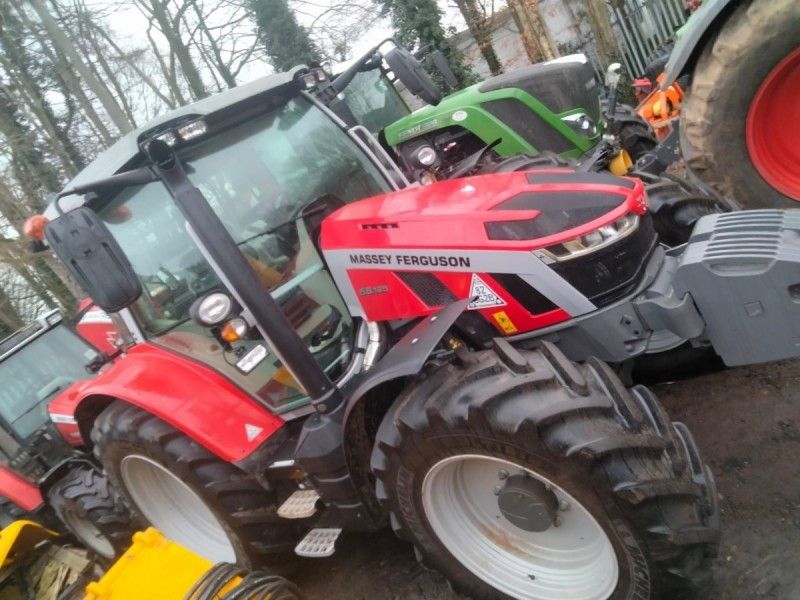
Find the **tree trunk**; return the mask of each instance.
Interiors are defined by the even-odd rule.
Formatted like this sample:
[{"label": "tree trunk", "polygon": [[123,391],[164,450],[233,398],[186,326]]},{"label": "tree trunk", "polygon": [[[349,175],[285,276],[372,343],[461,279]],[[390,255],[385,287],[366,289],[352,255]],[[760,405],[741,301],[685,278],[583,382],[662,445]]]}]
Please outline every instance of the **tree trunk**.
[{"label": "tree trunk", "polygon": [[617,60],[620,54],[619,50],[610,20],[610,14],[607,8],[604,0],[584,0],[584,4],[589,21],[594,37],[595,45],[602,68],[606,69],[609,65]]},{"label": "tree trunk", "polygon": [[198,26],[202,35],[207,39],[212,53],[214,65],[228,88],[234,88],[237,84],[234,76],[229,67],[223,60],[219,46],[205,23],[205,19],[197,3],[191,2],[198,20]]},{"label": "tree trunk", "polygon": [[483,57],[493,75],[497,75],[503,72],[503,68],[496,54],[492,41],[492,34],[488,20],[478,7],[477,0],[456,0],[456,3],[472,35],[476,41]]},{"label": "tree trunk", "polygon": [[79,55],[74,45],[68,37],[60,28],[41,0],[29,0],[30,4],[39,16],[57,48],[63,53],[80,75],[90,90],[96,95],[114,124],[121,133],[125,133],[130,130],[132,125],[115,99],[104,83],[100,81],[83,61]]},{"label": "tree trunk", "polygon": [[520,34],[522,41],[530,62],[535,63],[553,59],[558,56],[558,51],[551,37],[550,32],[541,14],[538,0],[508,0],[508,4]]},{"label": "tree trunk", "polygon": [[137,5],[149,15],[155,22],[159,30],[167,41],[181,68],[183,74],[189,86],[195,101],[209,96],[199,72],[192,58],[188,46],[183,43],[180,32],[181,15],[185,7],[181,7],[177,15],[170,15],[167,11],[166,4],[158,0],[150,0],[148,3],[138,1]]},{"label": "tree trunk", "polygon": [[11,334],[25,325],[23,318],[19,314],[11,299],[0,286],[0,337],[5,337]]},{"label": "tree trunk", "polygon": [[33,24],[24,11],[18,8],[18,15],[28,28],[38,40],[44,54],[56,68],[57,74],[64,87],[66,98],[70,95],[76,100],[81,107],[81,112],[95,132],[102,138],[104,143],[108,146],[113,141],[113,137],[103,121],[95,109],[90,100],[83,90],[83,86],[62,54],[53,51],[50,46],[50,40],[40,35],[37,27]]}]

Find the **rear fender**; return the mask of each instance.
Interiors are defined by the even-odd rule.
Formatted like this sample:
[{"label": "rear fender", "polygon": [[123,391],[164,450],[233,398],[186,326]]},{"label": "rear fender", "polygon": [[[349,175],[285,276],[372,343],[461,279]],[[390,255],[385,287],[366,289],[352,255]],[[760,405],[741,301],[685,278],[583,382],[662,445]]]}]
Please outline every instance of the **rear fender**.
[{"label": "rear fender", "polygon": [[284,425],[283,421],[222,375],[200,363],[150,344],[139,344],[96,377],[77,386],[50,404],[49,411],[63,421],[72,418],[80,429],[84,441],[88,443],[94,421],[103,409],[115,400],[127,402],[162,419],[222,459],[231,462],[242,461]]},{"label": "rear fender", "polygon": [[705,0],[700,8],[694,13],[681,31],[666,67],[664,80],[661,85],[661,89],[665,90],[677,80],[682,75],[692,69],[707,42],[722,25],[729,12],[739,3],[733,0]]}]

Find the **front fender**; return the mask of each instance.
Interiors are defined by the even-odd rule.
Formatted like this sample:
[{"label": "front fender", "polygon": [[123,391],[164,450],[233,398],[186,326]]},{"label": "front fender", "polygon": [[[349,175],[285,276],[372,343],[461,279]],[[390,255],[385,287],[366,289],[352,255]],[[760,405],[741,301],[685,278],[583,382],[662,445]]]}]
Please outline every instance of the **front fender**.
[{"label": "front fender", "polygon": [[733,0],[704,0],[703,4],[690,18],[681,30],[666,67],[664,80],[661,85],[661,89],[665,90],[690,68],[694,65],[706,42],[713,33],[712,27],[719,27],[728,13],[727,8],[734,8],[737,3]]},{"label": "front fender", "polygon": [[99,412],[96,407],[103,407],[114,400],[123,400],[162,419],[222,459],[231,462],[242,461],[283,425],[284,421],[256,402],[253,398],[220,374],[202,364],[151,344],[139,344],[95,378],[86,381],[52,403],[48,410],[63,417],[74,417],[82,432],[88,432]]}]

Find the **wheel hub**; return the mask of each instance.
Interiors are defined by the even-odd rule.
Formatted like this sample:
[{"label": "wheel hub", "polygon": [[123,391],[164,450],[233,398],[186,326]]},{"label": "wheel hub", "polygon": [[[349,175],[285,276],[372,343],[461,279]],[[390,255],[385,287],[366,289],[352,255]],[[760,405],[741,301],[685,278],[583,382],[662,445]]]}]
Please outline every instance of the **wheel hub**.
[{"label": "wheel hub", "polygon": [[[607,600],[616,588],[619,576],[619,566],[610,539],[589,510],[552,480],[535,471],[503,458],[472,454],[463,454],[444,458],[430,468],[422,482],[421,497],[424,513],[438,539],[453,556],[475,575],[505,595],[524,600],[548,600],[555,597],[573,600]],[[563,521],[559,523],[556,511],[563,512]]]},{"label": "wheel hub", "polygon": [[502,515],[515,526],[525,531],[532,532],[544,532],[556,523],[559,502],[555,495],[539,480],[523,475],[515,475],[507,479],[505,484],[498,494],[498,507]]},{"label": "wheel hub", "polygon": [[755,167],[763,178],[781,193],[795,200],[800,200],[800,145],[798,141],[800,134],[800,48],[781,61],[765,79],[755,97],[748,113],[746,133],[748,151]]}]

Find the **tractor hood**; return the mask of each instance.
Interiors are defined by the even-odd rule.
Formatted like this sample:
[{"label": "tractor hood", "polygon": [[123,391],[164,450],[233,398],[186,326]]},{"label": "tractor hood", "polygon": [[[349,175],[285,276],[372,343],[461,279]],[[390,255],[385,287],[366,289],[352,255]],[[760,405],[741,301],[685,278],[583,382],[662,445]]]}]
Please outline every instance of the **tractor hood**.
[{"label": "tractor hood", "polygon": [[[562,169],[498,174],[444,181],[429,186],[412,188],[355,202],[330,215],[322,222],[320,244],[329,268],[352,313],[377,321],[422,316],[449,302],[476,294],[478,288],[486,290],[484,304],[471,305],[471,310],[512,304],[514,293],[492,283],[501,274],[511,274],[537,289],[522,286],[522,295],[542,295],[547,310],[528,307],[526,314],[534,319],[549,311],[545,319],[583,314],[597,308],[592,300],[556,272],[563,260],[578,266],[596,251],[610,252],[599,278],[592,275],[589,287],[600,294],[631,278],[656,241],[649,219],[639,228],[640,217],[647,212],[643,185],[639,180]],[[623,263],[627,273],[618,272]]]},{"label": "tractor hood", "polygon": [[522,250],[532,250],[591,232],[632,211],[643,214],[647,206],[642,183],[638,180],[597,173],[580,174],[566,168],[487,175],[443,181],[427,186],[409,188],[352,203],[331,214],[322,224],[321,244],[324,251],[363,248],[416,248],[467,249],[512,248]]}]

